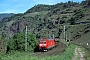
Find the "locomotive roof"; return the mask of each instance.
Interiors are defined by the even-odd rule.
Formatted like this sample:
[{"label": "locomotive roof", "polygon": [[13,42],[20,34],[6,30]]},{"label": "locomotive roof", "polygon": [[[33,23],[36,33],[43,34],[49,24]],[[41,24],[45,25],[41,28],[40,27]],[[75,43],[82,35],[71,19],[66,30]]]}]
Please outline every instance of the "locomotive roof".
[{"label": "locomotive roof", "polygon": [[45,38],[47,39],[39,39],[42,40],[55,40],[53,39],[49,38],[51,39]]},{"label": "locomotive roof", "polygon": [[50,40],[54,40],[52,39],[47,39]]}]

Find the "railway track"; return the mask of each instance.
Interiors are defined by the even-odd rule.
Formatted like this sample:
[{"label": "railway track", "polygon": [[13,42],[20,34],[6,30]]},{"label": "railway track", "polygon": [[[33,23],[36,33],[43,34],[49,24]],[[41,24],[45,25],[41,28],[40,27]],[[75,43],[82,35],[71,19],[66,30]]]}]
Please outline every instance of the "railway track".
[{"label": "railway track", "polygon": [[59,43],[59,45],[46,52],[35,52],[33,55],[40,57],[50,56],[55,55],[61,54],[64,50],[65,52],[66,45],[65,45],[61,43]]}]

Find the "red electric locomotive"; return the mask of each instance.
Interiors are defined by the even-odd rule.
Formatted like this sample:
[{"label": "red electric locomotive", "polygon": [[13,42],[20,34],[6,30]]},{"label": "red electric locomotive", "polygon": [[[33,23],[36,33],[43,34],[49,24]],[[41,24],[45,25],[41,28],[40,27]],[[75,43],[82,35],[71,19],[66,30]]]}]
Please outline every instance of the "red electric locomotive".
[{"label": "red electric locomotive", "polygon": [[55,45],[54,39],[42,39],[42,37],[39,41],[39,49],[42,50],[47,51],[49,49],[53,48]]}]

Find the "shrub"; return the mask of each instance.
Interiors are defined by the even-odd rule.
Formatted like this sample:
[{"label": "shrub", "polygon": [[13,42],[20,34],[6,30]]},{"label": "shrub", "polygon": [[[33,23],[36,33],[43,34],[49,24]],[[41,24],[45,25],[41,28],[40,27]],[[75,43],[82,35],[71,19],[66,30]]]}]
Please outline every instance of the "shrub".
[{"label": "shrub", "polygon": [[[23,33],[19,33],[17,34],[16,34],[11,38],[10,39],[8,42],[7,51],[16,50],[21,51],[25,51],[25,34]],[[36,36],[33,34],[28,34],[27,37],[28,37],[27,41],[28,39],[27,44],[27,50],[29,51],[33,51],[35,47],[37,44]]]}]

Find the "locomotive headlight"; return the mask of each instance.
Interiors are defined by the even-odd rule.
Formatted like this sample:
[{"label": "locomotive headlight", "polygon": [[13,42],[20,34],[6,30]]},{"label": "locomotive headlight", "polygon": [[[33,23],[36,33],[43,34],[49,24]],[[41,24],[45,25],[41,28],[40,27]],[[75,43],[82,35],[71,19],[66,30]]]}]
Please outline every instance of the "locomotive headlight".
[{"label": "locomotive headlight", "polygon": [[43,45],[46,46],[46,44]]},{"label": "locomotive headlight", "polygon": [[39,44],[39,46],[42,46],[42,44]]},{"label": "locomotive headlight", "polygon": [[42,46],[46,46],[46,44],[39,44],[40,48]]}]

